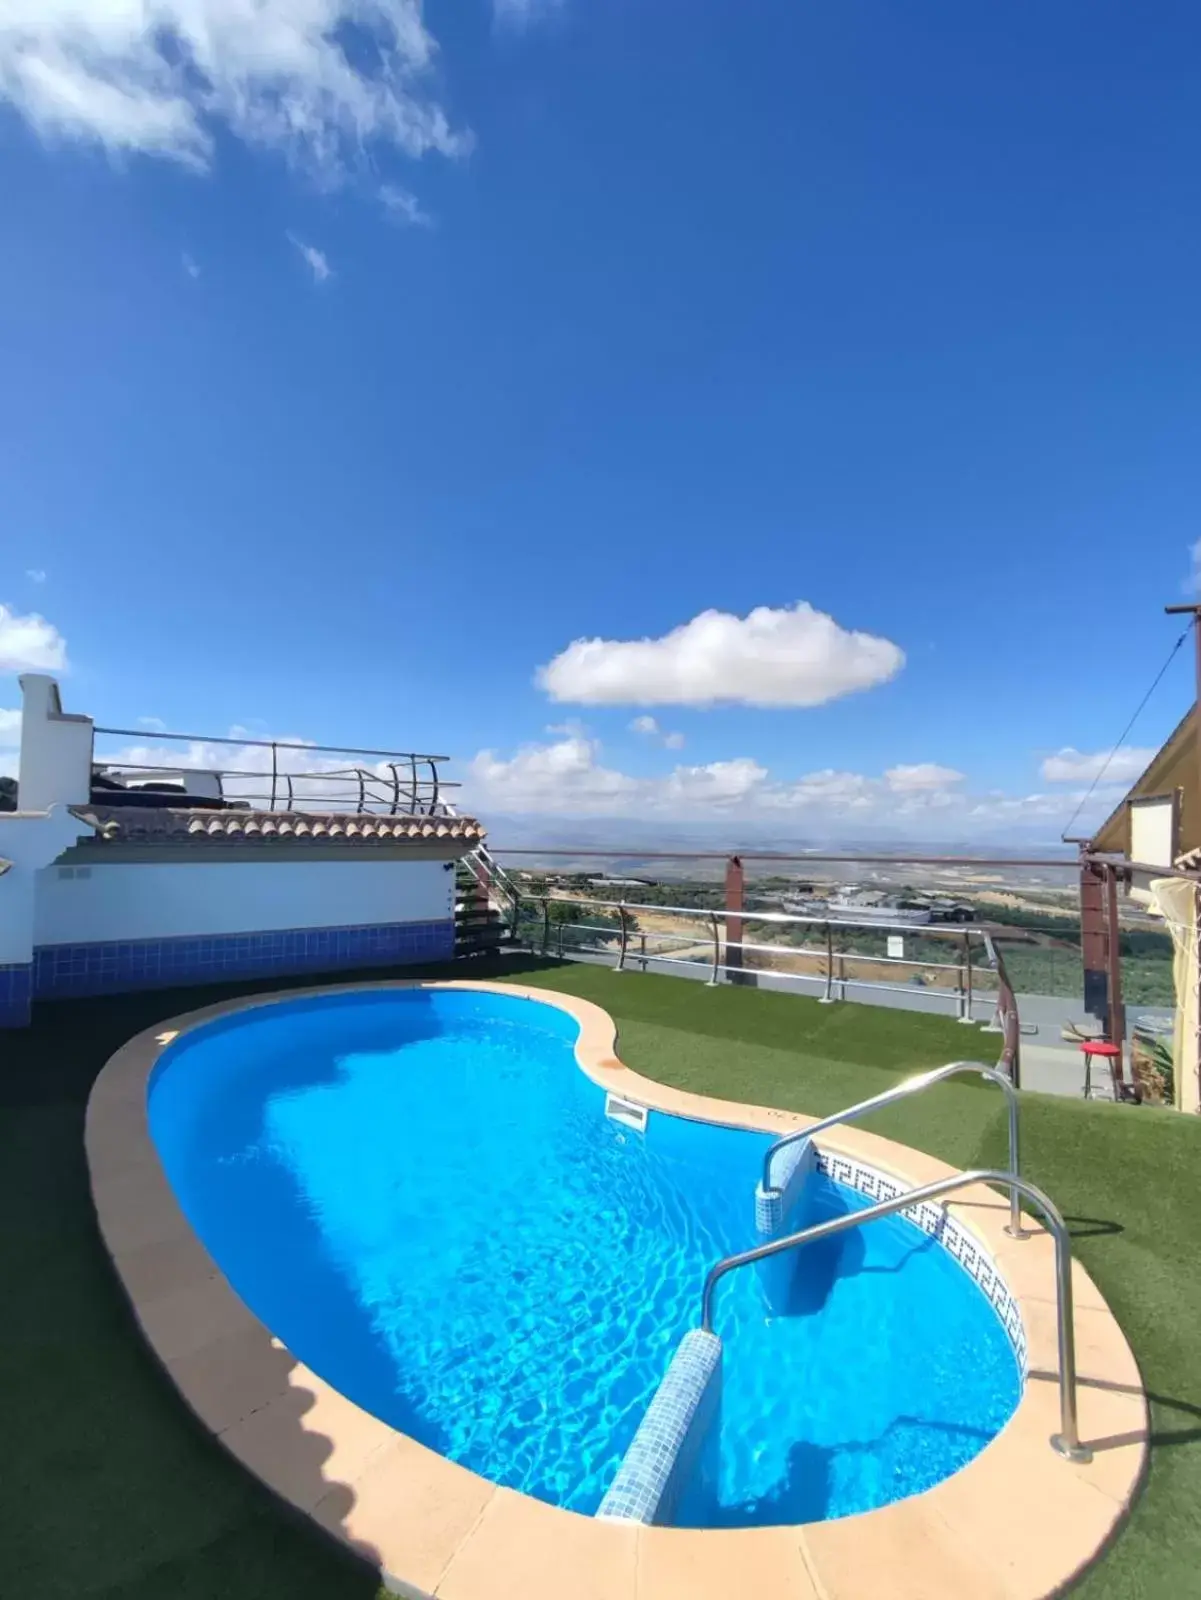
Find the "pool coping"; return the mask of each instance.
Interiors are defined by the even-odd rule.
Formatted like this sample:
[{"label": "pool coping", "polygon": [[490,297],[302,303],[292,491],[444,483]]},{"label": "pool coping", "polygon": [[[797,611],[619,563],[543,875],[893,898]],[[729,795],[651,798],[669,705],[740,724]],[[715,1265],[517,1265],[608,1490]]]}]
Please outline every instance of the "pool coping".
[{"label": "pool coping", "polygon": [[[994,1262],[1022,1314],[1028,1371],[1021,1400],[1007,1425],[970,1463],[932,1488],[874,1511],[792,1527],[692,1530],[607,1522],[554,1507],[484,1479],[362,1410],[304,1366],[243,1304],[206,1251],[174,1198],[151,1138],[147,1118],[147,1083],[160,1053],[180,1036],[221,1016],[314,996],[392,989],[454,989],[517,996],[566,1011],[579,1022],[576,1062],[592,1081],[652,1110],[738,1128],[780,1132],[813,1124],[813,1116],[696,1095],[643,1077],[618,1059],[616,1024],[600,1006],[573,996],[507,982],[394,980],[314,986],[220,1002],[160,1023],[129,1040],[105,1063],[88,1100],[85,1140],[92,1192],[101,1234],[145,1339],[195,1415],[229,1452],[274,1493],[378,1568],[389,1591],[420,1600],[723,1600],[754,1585],[778,1600],[964,1600],[1035,1600],[1062,1593],[1115,1536],[1143,1480],[1149,1421],[1142,1381],[1132,1351],[1101,1294],[1078,1260],[1073,1265],[1081,1437],[1095,1452],[1087,1465],[1065,1461],[1047,1443],[1059,1423],[1053,1241],[1031,1218],[1023,1241],[1006,1236],[1007,1200],[982,1184],[964,1191],[944,1208]],[[820,1148],[915,1186],[957,1170],[919,1151],[857,1128],[842,1127],[820,1138]]]}]

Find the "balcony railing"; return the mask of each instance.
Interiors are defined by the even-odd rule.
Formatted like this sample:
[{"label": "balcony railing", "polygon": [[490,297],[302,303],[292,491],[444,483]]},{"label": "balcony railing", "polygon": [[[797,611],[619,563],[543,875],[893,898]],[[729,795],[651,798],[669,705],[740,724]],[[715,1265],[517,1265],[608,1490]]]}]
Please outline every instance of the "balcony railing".
[{"label": "balcony railing", "polygon": [[[439,769],[449,758],[439,755],[235,737],[218,737],[97,727],[94,735],[138,740],[139,745],[111,756],[93,755],[92,802],[119,805],[183,805],[209,809],[237,808],[276,811],[339,811],[396,815],[436,815],[445,812],[449,793],[460,786],[443,778]],[[156,748],[165,741],[188,746],[182,761],[170,762],[168,752]],[[372,765],[364,765],[345,758],[367,758]]]},{"label": "balcony railing", "polygon": [[[896,921],[821,917],[791,913],[689,907],[559,894],[521,894],[515,930],[534,951],[562,957],[610,955],[617,970],[681,969],[704,974],[709,984],[761,977],[811,990],[817,984],[825,1004],[845,999],[851,991],[913,994],[913,979],[936,975],[921,993],[947,1004],[962,1023],[973,1022],[973,1007],[984,992],[995,1004],[991,1028],[1003,1035],[999,1066],[1020,1087],[1020,1022],[1016,1000],[1000,950],[988,931],[974,926],[920,927],[921,938],[949,943],[954,959],[856,953],[834,948],[837,935],[857,931],[896,936]],[[775,928],[802,928],[818,934],[818,945],[789,945],[745,938],[741,931],[747,922]],[[697,926],[696,937],[684,929],[643,928],[638,917],[681,919]],[[588,909],[591,918],[554,918],[554,906]],[[979,981],[985,974],[991,980],[986,991]],[[878,967],[897,977],[873,975]],[[738,936],[730,938],[730,923],[736,924]],[[792,970],[793,962],[810,970]]]}]

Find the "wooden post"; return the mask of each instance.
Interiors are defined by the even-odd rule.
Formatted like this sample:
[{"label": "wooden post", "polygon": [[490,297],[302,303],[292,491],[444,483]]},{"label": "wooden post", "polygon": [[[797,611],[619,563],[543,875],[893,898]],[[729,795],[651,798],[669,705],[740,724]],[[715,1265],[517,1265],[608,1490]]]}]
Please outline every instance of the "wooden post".
[{"label": "wooden post", "polygon": [[[1192,615],[1193,621],[1195,656],[1195,675],[1196,693],[1194,716],[1201,719],[1201,602],[1190,603],[1164,607],[1165,614],[1174,615],[1185,614]],[[1201,767],[1201,724],[1196,728],[1196,748],[1199,767]],[[1197,799],[1201,805],[1201,791]],[[1201,770],[1198,775],[1201,779]]]},{"label": "wooden post", "polygon": [[[1110,864],[1106,869],[1106,911],[1108,994],[1108,1013],[1106,1023],[1107,1040],[1125,1050],[1125,1014],[1122,999],[1120,933],[1117,892],[1118,880],[1117,870]],[[1119,1078],[1124,1080],[1124,1057],[1117,1057],[1114,1063]]]},{"label": "wooden post", "polygon": [[744,908],[744,872],[741,859],[732,855],[727,862],[725,878],[725,934],[726,938],[725,963],[729,982],[734,983],[740,982],[740,973],[744,966],[741,944],[743,937],[743,922],[741,917],[731,913],[741,913]]},{"label": "wooden post", "polygon": [[1080,914],[1084,993],[1083,1000],[1085,1012],[1099,1019],[1108,1029],[1109,997],[1108,943],[1105,869],[1103,865],[1090,860],[1082,853],[1080,864]]}]

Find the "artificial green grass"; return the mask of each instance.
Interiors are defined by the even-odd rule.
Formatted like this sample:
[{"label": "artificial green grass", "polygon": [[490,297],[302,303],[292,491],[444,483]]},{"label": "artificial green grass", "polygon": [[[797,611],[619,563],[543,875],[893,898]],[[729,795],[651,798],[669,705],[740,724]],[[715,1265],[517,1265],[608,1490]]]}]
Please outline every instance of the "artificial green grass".
[{"label": "artificial green grass", "polygon": [[[29,1032],[0,1034],[0,1278],[6,1289],[0,1327],[0,1400],[7,1467],[0,1503],[0,1594],[19,1600],[319,1600],[368,1600],[377,1593],[374,1576],[276,1503],[204,1434],[144,1349],[95,1231],[82,1144],[84,1106],[92,1081],[109,1054],[135,1031],[182,1010],[262,986],[246,985],[44,1006]],[[1086,1600],[1173,1600],[1201,1593],[1201,1266],[1196,1240],[1201,1209],[1201,1124],[1169,1113],[1026,1095],[1023,1100],[1024,1166],[1070,1216],[1077,1250],[1109,1299],[1135,1349],[1153,1400],[1153,1461],[1145,1489],[1115,1546],[1074,1591]],[[938,1018],[849,1004],[827,1007],[793,996],[578,965],[525,964],[504,974],[593,999],[616,1017],[621,1057],[644,1074],[700,1092],[823,1113],[886,1088],[902,1073],[967,1055],[994,1059],[998,1040]],[[989,1085],[954,1082],[874,1116],[867,1125],[965,1167],[1004,1161],[1005,1125],[1002,1099]]]}]

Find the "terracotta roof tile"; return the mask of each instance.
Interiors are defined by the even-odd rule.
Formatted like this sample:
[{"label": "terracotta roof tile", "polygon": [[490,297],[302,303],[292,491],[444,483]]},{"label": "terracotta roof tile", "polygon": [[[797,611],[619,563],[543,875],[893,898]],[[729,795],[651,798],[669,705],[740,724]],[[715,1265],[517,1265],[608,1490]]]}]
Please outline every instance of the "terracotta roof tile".
[{"label": "terracotta roof tile", "polygon": [[326,840],[359,844],[365,847],[399,841],[445,840],[471,846],[484,838],[482,825],[469,817],[388,816],[327,813],[277,813],[243,810],[204,810],[180,808],[88,805],[71,808],[74,815],[94,828],[99,839],[128,842],[185,843],[204,841],[266,843],[273,840],[319,844]]}]

